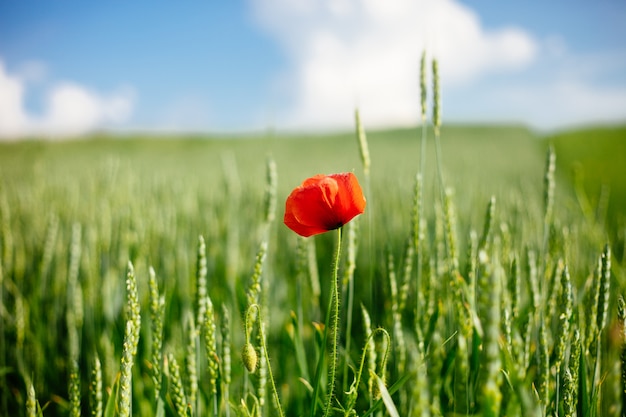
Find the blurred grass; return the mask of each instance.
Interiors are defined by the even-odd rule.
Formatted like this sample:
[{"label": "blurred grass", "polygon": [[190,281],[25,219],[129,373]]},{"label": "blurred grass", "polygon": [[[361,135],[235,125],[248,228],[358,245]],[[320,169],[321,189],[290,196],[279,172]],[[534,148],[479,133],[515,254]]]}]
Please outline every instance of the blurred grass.
[{"label": "blurred grass", "polygon": [[[360,175],[360,164],[354,132],[338,134],[270,134],[257,136],[195,137],[115,137],[97,136],[84,140],[57,142],[33,142],[0,144],[0,164],[4,180],[11,182],[33,181],[44,177],[49,180],[57,178],[79,180],[99,171],[107,164],[127,166],[140,177],[146,175],[174,183],[178,181],[204,182],[207,188],[216,189],[224,173],[224,165],[231,166],[245,185],[258,189],[264,187],[264,158],[270,155],[276,161],[279,177],[279,195],[284,196],[304,178],[319,173],[354,171]],[[537,183],[543,168],[543,155],[545,148],[530,131],[522,127],[498,126],[443,126],[442,131],[442,144],[444,171],[448,184],[458,190],[469,191],[475,194],[505,192],[513,187]],[[418,129],[399,129],[380,131],[367,131],[372,157],[372,188],[393,188],[403,195],[412,190],[414,178],[419,169],[420,138]],[[425,185],[432,189],[435,185],[434,168],[436,163],[431,131],[427,151]]]},{"label": "blurred grass", "polygon": [[[626,228],[626,126],[601,126],[557,133],[544,139],[548,142],[553,143],[557,154],[557,163],[563,175],[570,180],[577,190],[583,207],[587,206],[585,214],[608,229],[614,241],[623,241]],[[624,256],[624,247],[620,246],[616,252],[621,260]]]},{"label": "blurred grass", "polygon": [[[14,174],[18,176],[36,173],[37,167],[45,164],[50,174],[88,172],[104,161],[112,158],[131,163],[138,172],[151,171],[156,174],[178,176],[216,174],[220,172],[220,157],[231,154],[240,167],[264,166],[262,156],[272,154],[284,178],[315,172],[328,172],[357,169],[360,165],[354,133],[349,132],[337,134],[271,134],[255,136],[193,137],[96,136],[82,140],[56,142],[36,141],[13,143],[0,143],[0,158],[5,176]],[[511,177],[532,169],[543,151],[536,143],[534,134],[522,127],[460,126],[445,126],[442,131],[446,170],[453,176],[470,169],[482,179],[489,178],[495,172],[504,173],[503,184]],[[419,160],[420,138],[418,130],[413,128],[367,132],[373,156],[373,164],[380,178],[389,175],[407,179],[403,174],[415,174]],[[427,164],[434,167],[434,147],[429,143]],[[475,169],[478,162],[481,169]]]},{"label": "blurred grass", "polygon": [[[278,219],[282,218],[283,203],[287,194],[305,178],[318,173],[350,171],[362,176],[355,133],[323,134],[276,134],[269,132],[261,135],[209,137],[96,136],[83,140],[56,142],[36,141],[0,144],[0,174],[3,188],[21,201],[42,226],[38,239],[43,239],[48,215],[53,212],[68,220],[89,224],[96,215],[85,207],[123,215],[126,223],[141,231],[141,220],[153,214],[165,220],[156,232],[160,247],[177,247],[170,234],[174,230],[178,239],[185,239],[193,244],[198,233],[213,234],[218,243],[228,232],[228,220],[239,220],[236,234],[255,236],[262,216],[262,191],[265,187],[265,160],[269,155],[275,160],[278,173]],[[610,184],[611,190],[606,216],[613,241],[624,241],[623,207],[626,200],[625,128],[602,128],[568,132],[543,138],[520,126],[445,125],[442,129],[443,168],[446,185],[454,189],[461,245],[459,253],[464,253],[464,241],[470,228],[480,226],[486,205],[492,195],[496,197],[500,212],[527,212],[538,217],[543,210],[541,200],[545,149],[553,142],[557,155],[557,177],[563,197],[574,195],[572,165],[584,174],[584,186],[591,206],[596,208],[602,184]],[[407,207],[413,191],[415,174],[419,171],[420,132],[414,128],[367,132],[372,160],[369,215],[376,219],[373,237],[400,247],[412,215]],[[432,217],[438,201],[433,138],[429,131],[424,183],[426,216]],[[527,238],[539,242],[540,233],[526,228]],[[241,248],[242,255],[253,256],[256,247]],[[581,205],[568,203],[573,215],[581,211]],[[623,257],[623,245],[619,245],[615,256]],[[233,204],[229,194],[242,193]],[[279,223],[278,230],[282,240],[285,230]],[[29,191],[38,197],[26,202]],[[139,201],[125,201],[126,196],[135,196]],[[523,221],[522,215],[511,226]],[[215,248],[216,256],[223,250]]]},{"label": "blurred grass", "polygon": [[[351,171],[361,175],[361,166],[355,134],[351,132],[332,134],[273,134],[269,131],[268,135],[208,137],[95,136],[86,140],[0,144],[0,174],[7,185],[30,187],[43,181],[52,192],[66,193],[68,187],[86,187],[80,182],[126,170],[133,175],[126,180],[148,182],[162,191],[167,188],[200,187],[198,198],[223,200],[225,181],[235,181],[249,198],[260,198],[257,191],[265,187],[265,158],[271,156],[276,162],[278,173],[279,218],[282,218],[282,203],[289,192],[305,178],[320,173]],[[511,202],[509,196],[522,188],[526,193],[539,192],[545,147],[527,128],[512,126],[451,126],[442,126],[442,151],[446,184],[465,197],[456,202],[461,212],[472,213],[472,217],[463,219],[461,231],[482,218],[482,208],[493,193],[503,202]],[[372,158],[371,181],[371,200],[381,206],[380,227],[382,239],[393,238],[396,230],[402,230],[409,224],[410,212],[399,212],[398,208],[406,204],[413,190],[415,174],[419,171],[420,129],[411,128],[367,132]],[[436,201],[435,153],[432,132],[429,132],[424,182],[427,212],[431,216]],[[62,204],[57,209],[69,214],[67,201],[52,198],[44,204]],[[124,178],[115,178],[124,187]],[[261,216],[254,213],[245,213],[249,216]]]},{"label": "blurred grass", "polygon": [[[54,401],[60,415],[65,412],[67,357],[65,311],[72,307],[65,293],[73,225],[82,225],[79,283],[83,293],[84,321],[81,337],[81,369],[88,370],[96,352],[103,360],[105,386],[110,386],[118,369],[124,328],[124,278],[128,259],[134,263],[143,306],[147,305],[147,267],[153,265],[166,298],[165,350],[181,355],[184,317],[193,307],[196,244],[201,233],[207,242],[209,292],[216,306],[223,304],[232,308],[234,346],[241,346],[240,315],[245,307],[245,291],[262,234],[266,157],[273,157],[278,170],[278,219],[272,227],[264,275],[271,292],[270,343],[279,381],[295,381],[299,376],[286,326],[288,311],[299,304],[306,315],[304,322],[323,321],[305,283],[298,281],[297,239],[281,224],[285,196],[305,178],[318,173],[353,171],[363,179],[355,133],[309,135],[297,133],[240,137],[118,137],[96,136],[83,140],[56,142],[37,141],[0,144],[0,217],[3,278],[3,337],[0,341],[5,379],[20,405],[25,375],[31,375],[38,397]],[[575,199],[569,168],[574,160],[584,169],[590,200],[603,182],[609,181],[619,204],[607,214],[607,224],[620,224],[620,187],[624,185],[623,130],[617,129],[591,151],[584,138],[604,134],[602,129],[542,138],[522,126],[460,126],[448,125],[441,128],[445,184],[453,189],[461,271],[465,268],[466,238],[471,230],[482,230],[488,200],[495,195],[497,204],[494,232],[502,241],[502,245],[521,254],[527,248],[542,249],[543,177],[547,143],[554,143],[558,160],[555,228],[558,255],[568,257],[574,285],[581,294],[607,236],[581,220],[582,207]],[[415,174],[419,171],[420,139],[418,128],[367,132],[372,160],[371,185],[366,216],[362,215],[355,300],[365,300],[375,324],[388,326],[388,252],[401,262],[410,227]],[[430,133],[425,167],[424,202],[427,225],[427,255],[433,263],[441,262],[435,214],[439,202],[433,141]],[[149,408],[151,395],[148,375],[149,332],[143,327],[134,379],[136,407]],[[328,278],[333,237],[327,234],[314,239],[321,279]],[[284,385],[282,395],[291,410],[303,408],[304,387]],[[379,304],[368,303],[369,278],[380,297]],[[614,233],[614,247],[623,247],[624,234]],[[303,340],[312,341],[311,329],[307,327]],[[322,298],[328,297],[328,286],[322,283]],[[616,276],[619,293],[624,277]],[[616,271],[623,255],[617,250]],[[447,331],[454,324],[443,318]],[[16,407],[0,404],[0,411]],[[360,333],[358,318],[353,328]]]}]

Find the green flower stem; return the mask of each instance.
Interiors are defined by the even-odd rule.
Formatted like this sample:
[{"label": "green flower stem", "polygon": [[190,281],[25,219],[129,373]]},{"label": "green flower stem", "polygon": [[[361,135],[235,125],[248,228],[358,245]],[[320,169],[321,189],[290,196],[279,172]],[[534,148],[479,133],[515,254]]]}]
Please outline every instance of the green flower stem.
[{"label": "green flower stem", "polygon": [[346,333],[345,352],[345,357],[343,371],[343,376],[342,391],[345,392],[348,390],[349,364],[349,359],[351,346],[352,320],[354,297],[354,271],[356,267],[355,263],[356,253],[356,236],[358,223],[354,222],[348,226],[347,261],[342,286],[344,291],[347,283],[347,303],[346,326],[345,335]]},{"label": "green flower stem", "polygon": [[251,320],[250,315],[253,309],[256,309],[261,342],[263,351],[267,365],[267,369],[271,385],[276,408],[277,408],[280,417],[284,417],[285,415],[282,408],[278,394],[270,364],[268,352],[266,344],[266,337],[264,331],[264,325],[263,325],[261,309],[258,304],[253,304],[248,307],[245,319],[246,337],[246,343],[249,343],[249,330],[252,323],[250,323]]},{"label": "green flower stem", "polygon": [[[332,314],[330,331],[332,335],[331,351],[328,378],[329,382],[326,405],[324,416],[326,417],[331,414],[333,393],[335,384],[337,361],[338,330],[339,318],[339,294],[338,269],[341,250],[342,227],[337,229],[337,236],[335,248],[335,254],[333,262],[332,273],[333,290],[328,311],[333,310]],[[329,331],[327,327],[326,332]]]}]

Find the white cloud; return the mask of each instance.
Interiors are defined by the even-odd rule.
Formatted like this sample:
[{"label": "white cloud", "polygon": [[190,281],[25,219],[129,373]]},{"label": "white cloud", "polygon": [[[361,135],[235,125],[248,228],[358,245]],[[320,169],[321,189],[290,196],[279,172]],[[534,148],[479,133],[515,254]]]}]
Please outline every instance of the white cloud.
[{"label": "white cloud", "polygon": [[279,119],[278,124],[296,127],[350,126],[352,111],[358,106],[368,126],[416,123],[418,112],[418,72],[421,53],[425,49],[440,62],[442,82],[446,89],[469,83],[487,74],[520,69],[530,64],[536,57],[538,46],[532,36],[523,30],[511,27],[488,31],[483,28],[477,15],[471,10],[452,0],[333,0],[321,2],[317,0],[254,0],[255,14],[260,23],[282,43],[292,60],[292,73],[283,80],[282,87],[290,91],[292,102]]},{"label": "white cloud", "polygon": [[0,136],[19,136],[20,132],[28,125],[28,118],[24,111],[24,105],[23,101],[24,95],[24,85],[18,78],[9,76],[6,72],[2,61],[0,61],[0,91],[3,91],[0,95]]},{"label": "white cloud", "polygon": [[541,58],[527,71],[521,74],[493,77],[460,89],[446,90],[444,96],[444,105],[448,103],[445,113],[450,120],[459,121],[488,122],[520,122],[540,130],[551,130],[593,124],[626,122],[626,54],[612,51],[596,51],[588,53],[570,52],[569,47],[562,38],[549,37],[543,41]]},{"label": "white cloud", "polygon": [[531,85],[507,88],[490,95],[496,103],[505,103],[506,110],[509,114],[509,120],[515,117],[532,121],[533,126],[542,129],[553,129],[565,126],[577,126],[593,123],[613,123],[626,121],[626,87],[592,87],[579,80],[563,80],[543,85]]},{"label": "white cloud", "polygon": [[67,82],[59,82],[51,86],[47,91],[43,100],[44,108],[41,115],[35,115],[28,111],[25,104],[26,90],[29,80],[35,78],[39,79],[43,76],[42,67],[28,65],[23,74],[9,74],[1,60],[0,61],[0,98],[0,138],[13,139],[26,136],[65,137],[84,134],[101,127],[122,122],[128,119],[132,112],[134,104],[134,93],[129,89],[121,89],[109,95],[105,96],[75,83]]}]

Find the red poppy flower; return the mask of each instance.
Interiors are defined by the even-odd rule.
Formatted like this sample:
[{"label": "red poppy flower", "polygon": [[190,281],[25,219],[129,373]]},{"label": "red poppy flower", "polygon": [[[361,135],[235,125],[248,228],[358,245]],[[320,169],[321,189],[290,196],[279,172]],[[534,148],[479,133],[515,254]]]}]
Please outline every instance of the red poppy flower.
[{"label": "red poppy flower", "polygon": [[355,175],[351,173],[341,173],[337,174],[325,175],[320,174],[307,179],[299,186],[294,189],[287,199],[284,219],[284,223],[295,232],[302,236],[306,237],[318,234],[341,227],[356,216],[364,212],[366,202],[359,184]]}]

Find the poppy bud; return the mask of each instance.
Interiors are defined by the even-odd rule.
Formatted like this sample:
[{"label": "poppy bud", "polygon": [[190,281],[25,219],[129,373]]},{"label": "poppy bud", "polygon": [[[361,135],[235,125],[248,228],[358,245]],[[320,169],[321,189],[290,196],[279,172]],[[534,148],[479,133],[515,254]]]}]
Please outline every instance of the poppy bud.
[{"label": "poppy bud", "polygon": [[256,369],[257,362],[258,356],[257,358],[257,353],[254,347],[251,343],[247,342],[244,346],[242,350],[242,360],[246,368],[250,373],[254,373]]}]

